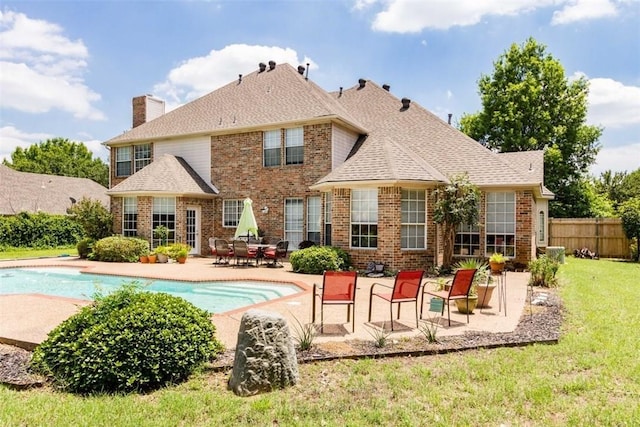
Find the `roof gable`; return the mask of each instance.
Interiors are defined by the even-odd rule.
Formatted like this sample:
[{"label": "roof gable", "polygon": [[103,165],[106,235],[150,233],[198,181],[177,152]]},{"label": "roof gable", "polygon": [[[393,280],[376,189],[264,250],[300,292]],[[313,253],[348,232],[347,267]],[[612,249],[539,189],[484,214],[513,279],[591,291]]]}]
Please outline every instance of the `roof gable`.
[{"label": "roof gable", "polygon": [[290,64],[279,64],[272,70],[256,71],[161,116],[128,131],[106,142],[107,145],[180,136],[246,130],[322,118],[340,120],[360,131],[364,130],[344,107],[321,88],[300,74]]},{"label": "roof gable", "polygon": [[368,129],[369,133],[359,150],[341,166],[319,181],[318,184],[343,181],[353,181],[366,176],[370,179],[385,180],[409,180],[447,182],[449,177],[464,172],[468,173],[471,181],[480,186],[533,184],[537,180],[524,175],[504,161],[499,156],[414,102],[406,109],[400,100],[389,92],[369,80],[363,87],[358,85],[339,93],[331,93],[354,117]]},{"label": "roof gable", "polygon": [[154,193],[202,196],[214,195],[219,192],[216,188],[209,185],[199,176],[183,158],[175,156],[169,154],[165,154],[136,173],[112,188],[107,193],[111,195],[120,195],[140,193]]}]

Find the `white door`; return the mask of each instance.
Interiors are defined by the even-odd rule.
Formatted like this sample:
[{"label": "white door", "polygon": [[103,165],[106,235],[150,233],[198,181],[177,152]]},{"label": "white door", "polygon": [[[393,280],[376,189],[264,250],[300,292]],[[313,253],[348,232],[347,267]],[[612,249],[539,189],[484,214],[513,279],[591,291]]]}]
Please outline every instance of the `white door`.
[{"label": "white door", "polygon": [[186,242],[192,249],[190,254],[200,254],[200,207],[196,206],[186,207]]}]

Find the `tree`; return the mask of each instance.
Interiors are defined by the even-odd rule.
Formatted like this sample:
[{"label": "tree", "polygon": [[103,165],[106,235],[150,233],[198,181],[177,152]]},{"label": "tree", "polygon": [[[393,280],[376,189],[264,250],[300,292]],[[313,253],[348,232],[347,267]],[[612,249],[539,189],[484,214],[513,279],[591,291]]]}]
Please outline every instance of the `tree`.
[{"label": "tree", "polygon": [[502,152],[527,151],[545,149],[545,185],[556,194],[556,199],[550,203],[550,216],[557,217],[584,216],[588,215],[584,208],[588,201],[580,181],[584,179],[599,150],[598,140],[602,132],[601,127],[585,125],[587,107],[588,81],[582,76],[570,82],[566,79],[562,65],[545,51],[546,47],[529,38],[521,47],[514,44],[494,62],[494,75],[482,75],[479,81],[479,91],[483,108],[479,113],[463,115],[460,122],[460,130],[492,149]]},{"label": "tree", "polygon": [[637,248],[636,253],[636,261],[640,262],[640,197],[635,197],[623,203],[620,208],[623,228],[626,236],[630,239],[634,240]]},{"label": "tree", "polygon": [[600,194],[607,197],[611,202],[614,208],[618,209],[622,203],[632,198],[640,197],[640,168],[630,173],[624,172],[617,172],[613,173],[610,169],[600,174],[600,178],[594,179],[595,190]]},{"label": "tree", "polygon": [[68,209],[68,214],[83,228],[85,236],[97,241],[105,237],[111,236],[112,232],[113,217],[109,211],[100,201],[83,198]]},{"label": "tree", "polygon": [[448,269],[451,265],[453,260],[453,248],[456,231],[459,225],[466,224],[472,225],[477,223],[479,215],[480,193],[477,187],[470,182],[467,174],[463,174],[452,177],[449,184],[443,187],[437,188],[434,192],[436,199],[434,206],[434,222],[443,226],[443,239],[444,243],[443,252],[443,266]]},{"label": "tree", "polygon": [[98,158],[94,158],[89,149],[82,142],[73,142],[63,138],[54,138],[32,145],[25,149],[18,147],[11,155],[11,163],[5,159],[3,163],[15,170],[26,172],[85,178],[89,178],[108,188],[109,176],[108,165]]}]

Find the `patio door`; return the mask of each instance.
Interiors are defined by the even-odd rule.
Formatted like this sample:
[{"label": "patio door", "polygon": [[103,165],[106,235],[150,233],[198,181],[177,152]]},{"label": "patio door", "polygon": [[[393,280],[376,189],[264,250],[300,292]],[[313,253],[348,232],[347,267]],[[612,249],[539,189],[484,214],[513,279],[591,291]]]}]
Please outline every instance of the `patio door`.
[{"label": "patio door", "polygon": [[190,254],[200,254],[200,207],[196,206],[186,207],[186,230],[185,243],[189,245],[192,249]]}]

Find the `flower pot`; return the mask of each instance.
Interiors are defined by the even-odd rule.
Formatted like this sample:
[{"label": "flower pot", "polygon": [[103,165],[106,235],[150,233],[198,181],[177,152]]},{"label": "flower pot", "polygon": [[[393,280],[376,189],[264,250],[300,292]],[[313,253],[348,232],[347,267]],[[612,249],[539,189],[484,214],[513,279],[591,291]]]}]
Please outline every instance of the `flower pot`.
[{"label": "flower pot", "polygon": [[157,254],[157,262],[160,263],[167,263],[168,261],[168,256],[165,254]]},{"label": "flower pot", "polygon": [[490,261],[490,268],[492,273],[494,274],[498,274],[503,272],[505,266],[505,262],[496,262]]},{"label": "flower pot", "polygon": [[156,263],[157,259],[157,257],[154,253],[154,255],[148,255],[148,262],[151,264]]},{"label": "flower pot", "polygon": [[484,308],[488,307],[492,297],[493,292],[497,285],[493,284],[491,285],[477,285],[476,289],[478,297],[477,308]]},{"label": "flower pot", "polygon": [[139,257],[139,261],[142,263],[149,263],[149,257],[146,255],[142,255]]},{"label": "flower pot", "polygon": [[[453,301],[455,301],[458,311],[463,314],[467,314],[467,299],[457,299]],[[477,296],[473,296],[468,298],[468,304],[469,314],[473,313],[473,312],[477,305],[478,301],[478,297]]]},{"label": "flower pot", "polygon": [[177,259],[178,263],[183,264],[186,262],[187,258],[186,256],[184,257],[178,257]]}]

